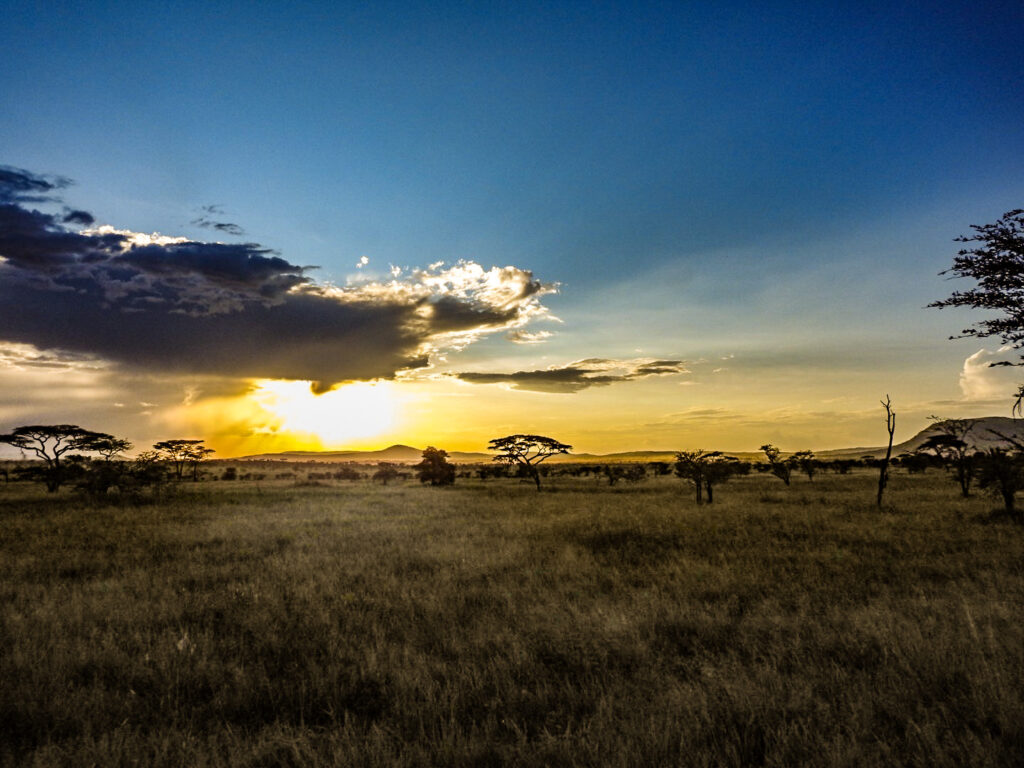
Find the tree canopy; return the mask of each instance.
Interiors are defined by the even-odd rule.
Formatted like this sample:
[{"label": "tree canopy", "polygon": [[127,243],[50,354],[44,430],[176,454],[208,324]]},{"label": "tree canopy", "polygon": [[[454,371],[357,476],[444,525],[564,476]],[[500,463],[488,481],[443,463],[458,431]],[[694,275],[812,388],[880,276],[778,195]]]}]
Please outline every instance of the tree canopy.
[{"label": "tree canopy", "polygon": [[572,446],[549,437],[537,435],[516,434],[490,440],[489,449],[498,453],[492,460],[521,466],[534,481],[539,492],[541,487],[540,476],[537,465],[554,455],[568,453]]},{"label": "tree canopy", "polygon": [[193,480],[198,480],[198,464],[215,451],[204,446],[202,439],[175,439],[158,442],[153,447],[163,459],[168,461],[172,464],[177,479],[182,479],[184,466],[190,464],[193,471]]},{"label": "tree canopy", "polygon": [[[950,268],[939,273],[976,280],[977,286],[965,291],[954,291],[949,298],[931,303],[930,308],[966,307],[996,311],[998,316],[978,321],[972,326],[961,331],[960,337],[999,337],[1003,343],[1018,349],[1024,347],[1024,209],[1016,209],[1006,213],[995,223],[971,226],[974,235],[960,237],[955,240],[969,245],[959,251]],[[1024,386],[1017,393],[1017,410],[1024,401]],[[1024,366],[1024,354],[1021,362],[1015,364]],[[1006,361],[996,365],[1011,365]]]},{"label": "tree canopy", "polygon": [[455,466],[447,461],[448,453],[444,450],[438,449],[429,445],[422,453],[422,460],[415,468],[421,483],[429,483],[434,486],[445,485],[450,485],[455,482],[456,470]]},{"label": "tree canopy", "polygon": [[694,451],[681,451],[676,453],[675,472],[681,478],[690,480],[695,489],[696,504],[703,504],[703,492],[706,491],[708,503],[713,503],[713,487],[728,480],[735,470],[738,460],[734,457],[726,456],[720,451],[707,451],[700,449]]},{"label": "tree canopy", "polygon": [[64,469],[61,463],[61,458],[70,451],[105,452],[116,439],[109,434],[91,431],[76,425],[60,424],[62,425],[32,425],[17,427],[11,433],[0,435],[0,443],[6,443],[25,451],[30,451],[45,463],[44,479],[49,492],[56,492],[64,482]]},{"label": "tree canopy", "polygon": [[792,465],[791,461],[787,459],[783,459],[781,450],[770,443],[760,446],[760,450],[764,452],[773,474],[780,479],[788,486],[790,485]]}]

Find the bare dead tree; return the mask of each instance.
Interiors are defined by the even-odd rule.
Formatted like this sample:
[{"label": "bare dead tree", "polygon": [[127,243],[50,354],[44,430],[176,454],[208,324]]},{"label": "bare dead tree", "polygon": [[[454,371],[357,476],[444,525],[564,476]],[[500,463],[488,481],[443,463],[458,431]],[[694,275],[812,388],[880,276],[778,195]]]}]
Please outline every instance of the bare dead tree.
[{"label": "bare dead tree", "polygon": [[888,444],[886,454],[880,465],[880,471],[877,498],[877,506],[881,509],[884,491],[888,481],[888,469],[891,456],[896,417],[896,415],[892,408],[891,400],[887,394],[885,401],[880,401],[886,412],[888,437]]}]

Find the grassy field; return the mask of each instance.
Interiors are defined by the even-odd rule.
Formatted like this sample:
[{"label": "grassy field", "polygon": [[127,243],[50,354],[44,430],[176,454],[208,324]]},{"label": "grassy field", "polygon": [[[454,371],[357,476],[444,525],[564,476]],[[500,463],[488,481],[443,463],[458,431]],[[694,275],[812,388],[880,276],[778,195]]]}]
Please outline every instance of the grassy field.
[{"label": "grassy field", "polygon": [[461,481],[453,487],[210,482],[185,485],[175,499],[144,507],[87,506],[68,493],[52,499],[34,485],[0,485],[0,765],[317,766],[337,765],[464,766],[834,765],[1015,766],[1024,762],[1024,528],[989,516],[997,504],[984,496],[963,500],[947,476],[894,476],[882,512],[874,508],[874,475],[824,476],[785,487],[771,476],[742,477],[716,489],[716,504],[698,508],[681,480],[660,477],[632,487],[556,478],[540,493],[514,481]]}]

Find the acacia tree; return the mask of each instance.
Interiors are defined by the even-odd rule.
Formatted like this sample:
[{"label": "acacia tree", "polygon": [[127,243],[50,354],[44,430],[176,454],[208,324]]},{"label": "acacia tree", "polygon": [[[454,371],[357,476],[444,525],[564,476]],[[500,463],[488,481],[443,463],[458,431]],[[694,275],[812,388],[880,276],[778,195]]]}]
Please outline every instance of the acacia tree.
[{"label": "acacia tree", "polygon": [[108,435],[103,435],[98,437],[90,442],[89,449],[101,455],[106,462],[112,462],[116,456],[126,453],[134,446],[130,441],[113,437]]},{"label": "acacia tree", "polygon": [[62,457],[70,451],[95,451],[99,450],[96,446],[115,439],[110,435],[91,431],[75,425],[34,425],[17,427],[9,434],[0,435],[0,443],[6,443],[23,450],[30,451],[44,462],[43,480],[49,493],[56,492],[65,481],[65,466],[61,461]]},{"label": "acacia tree", "polygon": [[1015,505],[1015,496],[1024,486],[1024,457],[1019,450],[1011,451],[998,447],[990,448],[980,456],[978,472],[978,485],[1001,497],[1007,514],[1017,522],[1024,522],[1024,518],[1017,511]]},{"label": "acacia tree", "polygon": [[455,483],[456,470],[455,466],[447,461],[448,453],[444,450],[429,446],[422,452],[422,461],[414,467],[421,483],[429,482],[432,486],[451,485]]},{"label": "acacia tree", "polygon": [[386,486],[390,480],[396,479],[400,476],[400,472],[392,465],[385,462],[378,463],[378,468],[372,477],[372,480],[379,480],[382,484]]},{"label": "acacia tree", "polygon": [[162,441],[153,445],[154,449],[160,454],[161,458],[171,463],[176,479],[181,480],[183,476],[184,467],[189,464],[192,469],[193,481],[198,481],[198,464],[215,451],[204,446],[202,439],[175,439]]},{"label": "acacia tree", "polygon": [[738,460],[733,457],[726,456],[720,451],[707,452],[699,448],[695,451],[681,451],[676,453],[675,473],[678,477],[690,480],[695,489],[695,497],[698,505],[703,504],[703,492],[706,491],[708,503],[713,503],[713,486],[725,482],[734,473]]},{"label": "acacia tree", "polygon": [[769,443],[761,446],[760,450],[764,452],[773,474],[784,482],[786,486],[790,486],[791,472],[791,463],[787,460],[781,459],[781,450]]},{"label": "acacia tree", "polygon": [[935,422],[936,433],[929,436],[918,449],[923,451],[932,450],[947,470],[952,466],[963,497],[968,498],[975,471],[974,453],[967,438],[975,425],[975,421],[968,419],[941,419],[933,415],[931,419]]},{"label": "acacia tree", "polygon": [[[960,250],[954,259],[952,267],[940,273],[960,278],[971,278],[977,282],[977,286],[966,291],[954,291],[950,297],[927,305],[934,308],[957,307],[979,308],[998,312],[1000,316],[979,321],[969,328],[963,330],[959,337],[999,337],[1003,343],[1018,349],[1024,347],[1024,210],[1018,209],[1005,213],[995,224],[971,225],[974,235],[957,237],[955,241],[971,245]],[[1024,404],[1024,384],[1018,390],[1014,411],[1019,412]],[[1019,363],[999,362],[992,365],[1024,365],[1024,354]]]},{"label": "acacia tree", "polygon": [[561,453],[566,455],[572,446],[545,436],[517,434],[489,440],[489,449],[499,453],[492,459],[509,465],[516,465],[535,481],[537,490],[541,491],[541,483],[538,465],[552,456]]},{"label": "acacia tree", "polygon": [[789,460],[789,464],[798,468],[807,475],[809,481],[813,481],[813,477],[817,472],[818,462],[812,450],[802,450],[794,453]]}]

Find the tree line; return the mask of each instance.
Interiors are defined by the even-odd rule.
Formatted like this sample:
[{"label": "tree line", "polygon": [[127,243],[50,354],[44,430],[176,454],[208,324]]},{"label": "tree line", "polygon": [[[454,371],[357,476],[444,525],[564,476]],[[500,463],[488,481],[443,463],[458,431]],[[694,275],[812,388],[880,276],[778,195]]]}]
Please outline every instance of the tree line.
[{"label": "tree line", "polygon": [[[202,439],[173,439],[156,442],[151,450],[141,452],[131,461],[123,456],[134,447],[130,441],[73,425],[56,425],[29,425],[17,427],[9,433],[0,435],[0,442],[34,455],[40,464],[16,468],[15,473],[23,478],[44,483],[48,492],[55,493],[64,485],[74,483],[77,488],[93,496],[102,496],[114,489],[126,495],[136,494],[145,489],[158,490],[170,478],[181,480],[189,469],[194,482],[199,480],[199,464],[216,451],[205,446]],[[97,454],[97,459],[84,454]]]},{"label": "tree line", "polygon": [[[691,486],[697,504],[714,503],[716,489],[732,478],[756,472],[771,474],[788,487],[797,472],[812,482],[821,470],[843,475],[858,467],[876,467],[886,479],[889,465],[901,466],[913,474],[937,467],[947,472],[966,498],[974,485],[1002,497],[1007,512],[1016,517],[1015,495],[1024,487],[1024,446],[1012,436],[993,433],[1011,446],[973,450],[969,441],[976,422],[966,419],[941,419],[934,417],[935,431],[913,452],[881,460],[870,454],[857,459],[820,460],[810,449],[786,454],[769,442],[760,447],[765,460],[751,463],[715,450],[677,451],[674,462],[615,464],[569,463],[557,469],[556,474],[603,479],[611,486],[623,480],[633,483],[647,479],[649,470],[655,477],[673,474]],[[129,441],[72,425],[34,425],[15,428],[10,434],[0,435],[0,441],[35,455],[39,462],[13,470],[17,478],[42,482],[51,493],[68,484],[92,497],[101,498],[113,492],[133,498],[147,490],[157,495],[169,480],[200,479],[200,466],[215,452],[198,439],[163,440],[129,460],[122,456],[134,447]],[[559,454],[567,454],[572,446],[546,436],[518,434],[489,441],[496,465],[464,469],[463,477],[474,473],[482,480],[497,477],[517,477],[542,489],[542,478],[553,474],[544,461]],[[410,468],[421,483],[437,486],[453,485],[459,473],[446,451],[429,445],[422,453],[421,461]],[[349,466],[323,473],[309,473],[308,482],[324,479],[361,480],[365,476]],[[410,476],[392,464],[380,463],[370,479],[383,484]],[[264,479],[265,473],[247,473],[239,477],[236,467],[227,467],[221,480]],[[281,476],[295,478],[290,471]]]}]

